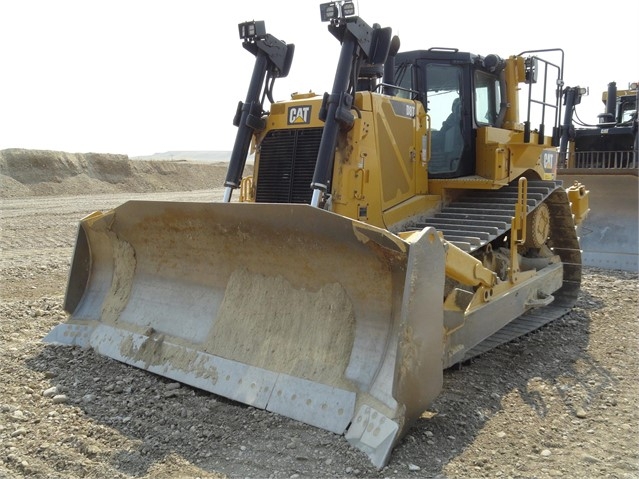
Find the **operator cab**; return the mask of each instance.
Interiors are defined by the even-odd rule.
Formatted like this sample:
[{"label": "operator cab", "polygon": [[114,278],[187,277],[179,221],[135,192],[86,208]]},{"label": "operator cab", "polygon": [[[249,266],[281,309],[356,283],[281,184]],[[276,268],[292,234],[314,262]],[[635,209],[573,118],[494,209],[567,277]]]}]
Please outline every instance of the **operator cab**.
[{"label": "operator cab", "polygon": [[482,57],[452,49],[433,48],[428,50],[422,50],[398,53],[395,59],[395,79],[394,84],[398,86],[397,96],[421,100],[430,118],[432,135],[431,146],[431,158],[428,169],[430,178],[455,178],[475,174],[475,148],[476,128],[483,126],[497,126],[501,97],[499,76],[483,67]]}]

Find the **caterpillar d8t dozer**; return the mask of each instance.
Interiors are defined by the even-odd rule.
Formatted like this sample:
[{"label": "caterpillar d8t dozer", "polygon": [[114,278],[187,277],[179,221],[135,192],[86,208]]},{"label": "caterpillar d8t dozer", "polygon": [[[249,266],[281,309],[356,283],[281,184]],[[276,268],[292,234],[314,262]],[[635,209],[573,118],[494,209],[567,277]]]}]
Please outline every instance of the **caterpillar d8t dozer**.
[{"label": "caterpillar d8t dozer", "polygon": [[[639,144],[637,109],[639,97],[638,82],[631,83],[626,90],[618,89],[615,82],[611,82],[601,96],[606,110],[598,116],[598,124],[590,125],[578,120],[576,113],[572,114],[574,129],[570,135],[568,155],[565,162],[559,165],[557,177],[566,183],[586,182],[592,190],[590,201],[593,211],[578,229],[583,253],[583,264],[608,269],[639,271]],[[567,108],[572,105],[567,94]],[[580,95],[575,95],[577,105]]]},{"label": "caterpillar d8t dozer", "polygon": [[[289,101],[273,101],[273,81],[288,74],[295,48],[266,33],[263,21],[239,24],[243,47],[256,57],[246,99],[239,104],[234,120],[237,134],[226,178],[223,201],[210,203],[130,201],[110,211],[94,213],[81,220],[65,300],[69,320],[53,329],[45,341],[95,348],[100,354],[207,391],[341,434],[380,468],[386,464],[395,445],[442,390],[443,370],[546,324],[572,309],[581,284],[581,253],[575,227],[588,213],[588,190],[581,184],[565,189],[555,176],[565,130],[561,121],[563,51],[527,52],[504,59],[439,48],[399,53],[399,40],[388,27],[370,26],[354,14],[352,2],[322,4],[322,17],[341,46],[331,93],[294,93]],[[538,105],[542,113],[538,129],[519,121],[521,86],[530,92],[522,110]],[[254,151],[253,175],[243,175],[250,151]],[[542,59],[539,53],[558,54],[560,65]]]}]

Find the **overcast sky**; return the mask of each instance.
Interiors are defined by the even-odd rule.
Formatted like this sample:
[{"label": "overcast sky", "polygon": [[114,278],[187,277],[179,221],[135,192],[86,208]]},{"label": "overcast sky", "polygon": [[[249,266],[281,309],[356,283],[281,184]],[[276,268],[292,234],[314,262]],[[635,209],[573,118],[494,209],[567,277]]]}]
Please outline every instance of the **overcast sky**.
[{"label": "overcast sky", "polygon": [[[265,20],[267,32],[288,43],[295,43],[295,56],[289,77],[275,82],[275,100],[286,100],[292,92],[330,91],[340,43],[327,31],[327,24],[320,22],[319,2],[303,0],[243,0],[229,3],[205,0],[0,0],[0,66],[0,148],[48,149],[65,151],[119,153],[137,156],[175,150],[232,150],[236,129],[232,124],[238,101],[244,100],[255,58],[242,48],[236,24],[251,20]],[[565,84],[590,87],[590,94],[576,110],[582,120],[594,123],[603,109],[601,94],[612,80],[625,89],[630,81],[639,81],[636,22],[639,17],[639,1],[609,2],[605,11],[582,1],[544,0],[530,2],[458,0],[454,2],[360,0],[358,12],[365,21],[391,27],[401,40],[402,50],[453,47],[483,55],[493,53],[506,57],[527,50],[558,48],[565,50]]]}]

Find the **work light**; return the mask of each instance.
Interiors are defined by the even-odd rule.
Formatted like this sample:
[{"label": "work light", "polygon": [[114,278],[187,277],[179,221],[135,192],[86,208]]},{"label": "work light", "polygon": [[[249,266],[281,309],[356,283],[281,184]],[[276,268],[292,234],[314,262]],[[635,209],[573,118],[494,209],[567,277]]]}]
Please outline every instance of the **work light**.
[{"label": "work light", "polygon": [[251,21],[238,24],[240,39],[249,39],[266,35],[265,26],[264,21]]}]

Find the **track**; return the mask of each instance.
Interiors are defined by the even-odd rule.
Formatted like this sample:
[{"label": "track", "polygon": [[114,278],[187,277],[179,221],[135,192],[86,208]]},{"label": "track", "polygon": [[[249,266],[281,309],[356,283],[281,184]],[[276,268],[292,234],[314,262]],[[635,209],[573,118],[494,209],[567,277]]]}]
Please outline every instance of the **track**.
[{"label": "track", "polygon": [[[564,266],[563,286],[555,293],[553,302],[530,310],[467,352],[464,360],[480,355],[498,346],[537,329],[567,313],[576,302],[581,282],[581,251],[573,221],[568,198],[561,181],[529,181],[527,191],[528,214],[545,201],[550,210],[550,233],[549,246],[560,256]],[[442,232],[446,240],[465,251],[471,253],[479,250],[499,237],[509,232],[518,196],[518,190],[516,184],[497,190],[477,190],[443,208],[441,212],[416,226],[420,229],[431,226]]]},{"label": "track", "polygon": [[[516,184],[497,190],[476,190],[443,208],[441,212],[417,225],[417,229],[431,226],[442,232],[446,240],[465,251],[471,253],[481,248],[509,231],[518,196],[518,189]],[[531,212],[561,186],[561,182],[555,181],[528,181],[527,197],[528,211]]]}]

